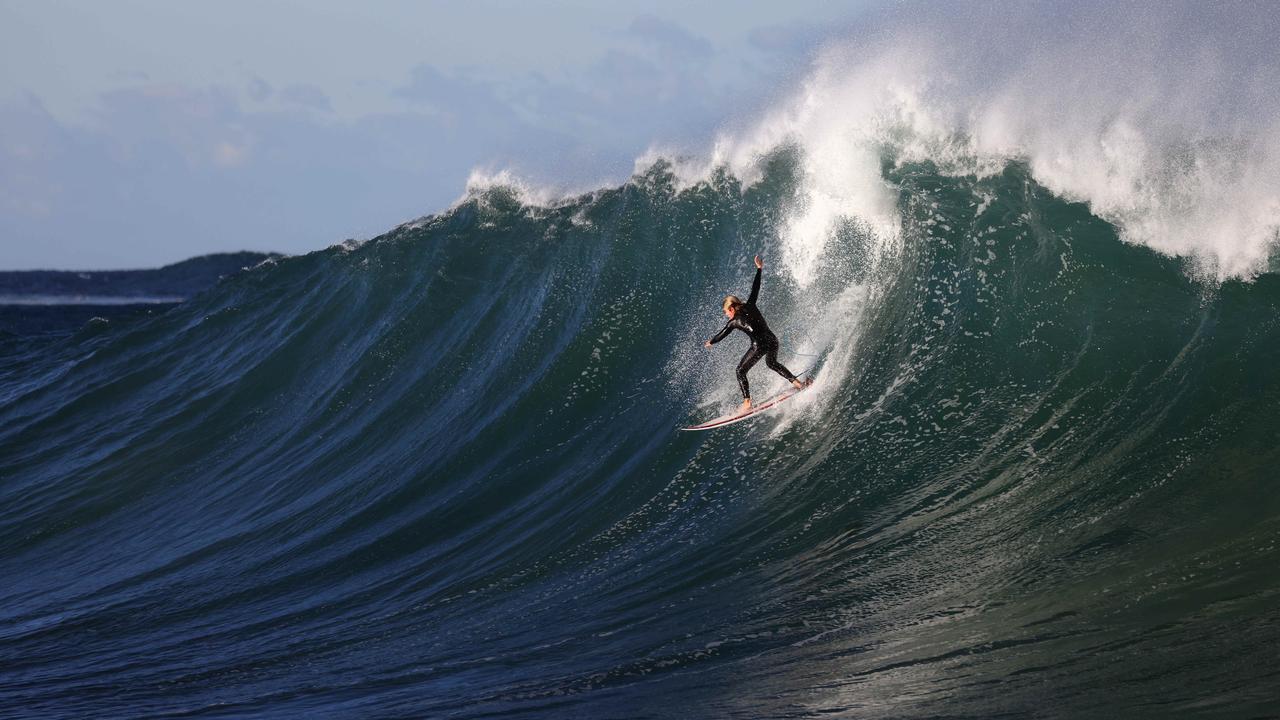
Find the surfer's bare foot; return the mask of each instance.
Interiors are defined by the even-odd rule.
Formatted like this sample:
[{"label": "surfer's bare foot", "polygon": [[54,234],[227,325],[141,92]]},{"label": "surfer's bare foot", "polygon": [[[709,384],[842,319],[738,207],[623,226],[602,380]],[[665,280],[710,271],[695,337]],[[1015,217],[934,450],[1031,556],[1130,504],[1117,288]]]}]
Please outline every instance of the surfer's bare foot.
[{"label": "surfer's bare foot", "polygon": [[799,389],[803,389],[811,384],[812,384],[812,379],[807,379],[802,381],[798,379],[792,381],[793,388]]},{"label": "surfer's bare foot", "polygon": [[739,414],[745,413],[751,409],[752,404],[750,398],[745,398],[740,407]]}]

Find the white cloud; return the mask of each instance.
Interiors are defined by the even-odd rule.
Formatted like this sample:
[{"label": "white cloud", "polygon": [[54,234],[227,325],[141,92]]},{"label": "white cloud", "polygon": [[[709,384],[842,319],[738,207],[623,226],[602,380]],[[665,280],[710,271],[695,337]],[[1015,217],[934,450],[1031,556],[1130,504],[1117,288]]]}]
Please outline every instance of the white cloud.
[{"label": "white cloud", "polygon": [[675,54],[684,58],[704,58],[713,54],[713,45],[705,38],[691,32],[676,23],[651,15],[646,14],[636,17],[629,26],[629,33],[654,45],[661,51]]}]

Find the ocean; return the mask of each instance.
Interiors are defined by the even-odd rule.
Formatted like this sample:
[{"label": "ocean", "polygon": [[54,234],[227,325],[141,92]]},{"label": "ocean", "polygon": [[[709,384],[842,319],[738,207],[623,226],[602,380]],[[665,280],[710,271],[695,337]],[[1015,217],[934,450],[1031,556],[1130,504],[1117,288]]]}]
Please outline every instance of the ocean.
[{"label": "ocean", "polygon": [[[1003,85],[1003,92],[915,85],[891,42],[890,53],[820,62],[795,103],[701,158],[655,153],[620,183],[547,197],[511,178],[477,179],[458,204],[369,240],[260,263],[175,306],[0,338],[0,714],[9,717],[855,718],[1262,717],[1280,714],[1280,492],[1280,277],[1270,271],[1276,212],[1271,137],[1237,122],[1220,142],[1173,140],[1190,122],[1138,123],[1171,107],[1072,103],[1096,123],[1043,103],[1038,83]],[[760,302],[792,370],[814,368],[814,388],[759,419],[703,434],[676,431],[734,408],[740,335],[706,350],[725,293],[746,294],[757,252],[766,262]],[[785,385],[760,364],[751,375],[759,399]]]}]

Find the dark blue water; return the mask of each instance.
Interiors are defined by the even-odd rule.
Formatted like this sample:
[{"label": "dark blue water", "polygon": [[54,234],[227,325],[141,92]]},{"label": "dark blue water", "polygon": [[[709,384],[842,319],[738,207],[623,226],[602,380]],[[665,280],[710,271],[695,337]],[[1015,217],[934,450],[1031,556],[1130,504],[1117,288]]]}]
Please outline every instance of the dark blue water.
[{"label": "dark blue water", "polygon": [[[887,259],[866,229],[849,226],[823,254],[814,283],[787,275],[779,227],[799,179],[784,155],[750,186],[724,173],[682,190],[661,163],[627,184],[550,207],[530,206],[502,187],[373,240],[263,264],[167,311],[89,323],[72,332],[0,337],[0,714],[8,717],[1253,717],[1277,712],[1280,495],[1274,491],[1280,434],[1280,283],[1274,275],[1210,285],[1191,280],[1181,262],[1120,241],[1113,226],[1038,186],[1018,163],[987,179],[941,175],[929,163],[886,166],[900,209],[902,248]],[[711,434],[675,431],[736,404],[733,374],[741,338],[704,350],[725,291],[746,292],[754,252],[767,260],[761,304],[794,367],[819,362],[816,387],[778,413]],[[782,384],[761,366],[752,377],[761,394]]]}]

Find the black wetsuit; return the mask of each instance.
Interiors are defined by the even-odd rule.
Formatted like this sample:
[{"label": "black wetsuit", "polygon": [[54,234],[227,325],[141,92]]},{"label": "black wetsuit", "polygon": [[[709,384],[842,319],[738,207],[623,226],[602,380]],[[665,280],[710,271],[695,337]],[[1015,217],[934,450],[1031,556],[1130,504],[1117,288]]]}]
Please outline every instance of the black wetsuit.
[{"label": "black wetsuit", "polygon": [[734,329],[741,330],[751,338],[752,344],[739,363],[736,372],[743,398],[750,398],[747,373],[761,357],[765,357],[767,366],[789,381],[793,381],[797,378],[784,366],[778,360],[779,341],[769,328],[755,303],[760,289],[762,269],[757,268],[750,295],[745,304],[738,306],[733,317],[725,325],[710,341],[713,345],[724,338]]}]

